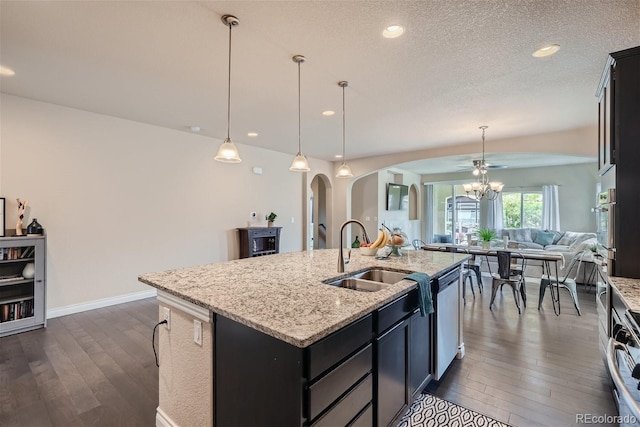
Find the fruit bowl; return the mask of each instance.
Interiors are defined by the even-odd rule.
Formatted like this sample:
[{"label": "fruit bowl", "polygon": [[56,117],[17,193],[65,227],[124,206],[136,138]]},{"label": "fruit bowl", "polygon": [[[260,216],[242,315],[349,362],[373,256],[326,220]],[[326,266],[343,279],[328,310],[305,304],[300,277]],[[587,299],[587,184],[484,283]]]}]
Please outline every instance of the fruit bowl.
[{"label": "fruit bowl", "polygon": [[365,247],[361,247],[360,250],[361,254],[365,256],[375,256],[379,248]]}]

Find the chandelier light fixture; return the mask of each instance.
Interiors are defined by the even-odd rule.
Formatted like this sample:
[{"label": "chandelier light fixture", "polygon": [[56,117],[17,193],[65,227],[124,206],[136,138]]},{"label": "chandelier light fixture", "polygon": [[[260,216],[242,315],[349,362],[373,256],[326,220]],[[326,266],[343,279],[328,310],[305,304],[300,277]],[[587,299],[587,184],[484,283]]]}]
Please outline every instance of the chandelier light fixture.
[{"label": "chandelier light fixture", "polygon": [[223,15],[221,19],[224,24],[229,27],[229,39],[228,72],[228,88],[227,111],[227,137],[219,148],[216,157],[215,155],[215,160],[227,163],[239,163],[241,160],[237,149],[230,137],[230,109],[231,87],[230,89],[231,81],[231,41],[232,27],[239,25],[239,20],[235,16],[229,15]]},{"label": "chandelier light fixture", "polygon": [[337,83],[342,89],[343,106],[342,129],[342,163],[337,172],[336,177],[339,178],[349,178],[354,177],[350,167],[346,162],[345,149],[345,88],[349,85],[348,81],[341,81]]},{"label": "chandelier light fixture", "polygon": [[298,152],[293,160],[289,169],[292,171],[302,172],[306,172],[310,171],[309,163],[307,159],[301,151],[301,105],[300,100],[301,96],[300,73],[301,64],[307,59],[301,55],[296,55],[292,57],[292,60],[298,64]]},{"label": "chandelier light fixture", "polygon": [[493,181],[489,181],[488,172],[488,167],[485,161],[485,130],[489,127],[485,125],[478,128],[482,130],[482,161],[474,160],[474,166],[473,175],[477,176],[476,182],[463,184],[463,187],[468,197],[478,200],[480,200],[486,197],[489,200],[495,200],[505,185],[501,182]]}]

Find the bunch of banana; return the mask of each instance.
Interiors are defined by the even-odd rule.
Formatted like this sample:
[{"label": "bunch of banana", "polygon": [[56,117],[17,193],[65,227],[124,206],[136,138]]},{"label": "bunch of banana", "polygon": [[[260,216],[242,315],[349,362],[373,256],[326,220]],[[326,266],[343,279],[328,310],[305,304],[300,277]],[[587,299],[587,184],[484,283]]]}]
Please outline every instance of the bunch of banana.
[{"label": "bunch of banana", "polygon": [[389,238],[389,235],[385,229],[381,228],[379,230],[379,235],[378,235],[376,240],[371,244],[370,248],[379,248],[384,247]]}]

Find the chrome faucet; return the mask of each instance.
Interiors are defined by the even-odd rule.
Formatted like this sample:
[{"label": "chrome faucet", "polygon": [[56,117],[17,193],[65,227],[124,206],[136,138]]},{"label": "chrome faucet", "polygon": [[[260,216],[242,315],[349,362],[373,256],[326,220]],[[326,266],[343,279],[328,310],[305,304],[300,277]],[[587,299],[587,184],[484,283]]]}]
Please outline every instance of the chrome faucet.
[{"label": "chrome faucet", "polygon": [[371,243],[366,232],[365,226],[359,221],[354,219],[345,221],[340,228],[340,244],[339,249],[338,270],[339,274],[344,272],[345,263],[343,249],[343,231],[346,226],[351,223],[357,224],[362,228],[363,234],[363,241],[366,243]]}]

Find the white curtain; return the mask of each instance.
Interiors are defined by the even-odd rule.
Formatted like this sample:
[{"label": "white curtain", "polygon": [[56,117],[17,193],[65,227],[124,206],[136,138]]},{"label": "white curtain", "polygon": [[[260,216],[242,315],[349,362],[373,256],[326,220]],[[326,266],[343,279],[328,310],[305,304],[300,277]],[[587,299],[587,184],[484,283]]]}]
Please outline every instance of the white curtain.
[{"label": "white curtain", "polygon": [[497,197],[493,200],[489,200],[487,206],[487,213],[486,218],[485,227],[498,231],[502,229],[503,225],[503,204],[502,193],[498,193]]},{"label": "white curtain", "polygon": [[542,229],[547,230],[553,230],[560,231],[559,201],[558,192],[558,185],[543,185],[542,188],[543,197],[542,212]]}]

